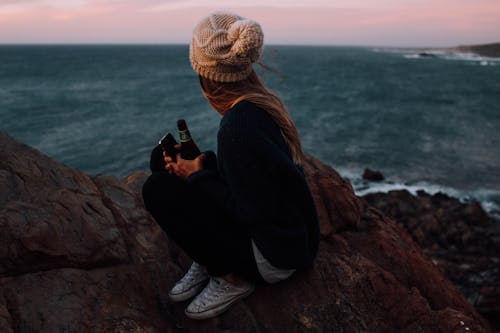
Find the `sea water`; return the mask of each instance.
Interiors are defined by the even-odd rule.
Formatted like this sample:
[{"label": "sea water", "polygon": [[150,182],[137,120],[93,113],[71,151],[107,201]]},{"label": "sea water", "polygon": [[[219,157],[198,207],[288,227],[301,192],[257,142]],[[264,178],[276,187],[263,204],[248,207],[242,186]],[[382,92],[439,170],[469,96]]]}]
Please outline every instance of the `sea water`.
[{"label": "sea water", "polygon": [[[284,101],[299,130],[305,151],[333,167],[352,181],[358,194],[402,188],[412,191],[423,189],[432,193],[440,191],[465,199],[476,198],[491,213],[497,214],[500,201],[500,60],[469,55],[438,52],[430,56],[420,56],[418,51],[344,47],[278,46],[265,46],[263,62],[273,70],[256,69],[263,79]],[[121,177],[140,169],[147,169],[150,150],[167,130],[176,134],[176,119],[185,118],[200,148],[215,150],[220,116],[212,110],[200,92],[198,80],[188,61],[188,45],[2,45],[0,49],[0,130],[36,148],[57,160],[91,174],[108,174]],[[381,171],[387,179],[382,184],[362,181],[361,175],[366,167]]]}]

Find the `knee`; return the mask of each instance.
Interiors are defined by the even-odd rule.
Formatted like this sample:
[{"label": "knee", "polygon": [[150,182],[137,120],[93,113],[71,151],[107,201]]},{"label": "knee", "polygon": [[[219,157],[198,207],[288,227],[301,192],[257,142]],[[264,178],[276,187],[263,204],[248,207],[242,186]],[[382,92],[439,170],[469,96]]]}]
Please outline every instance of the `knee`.
[{"label": "knee", "polygon": [[165,172],[153,172],[146,180],[142,187],[142,196],[144,204],[147,210],[151,212],[155,204],[155,199],[157,199],[161,196],[165,181],[164,179],[166,175],[170,176]]},{"label": "knee", "polygon": [[165,171],[153,172],[144,183],[142,189],[142,193],[143,201],[147,210],[151,212],[157,208],[159,208],[167,203],[175,202],[178,196],[177,194],[183,190],[183,186],[182,182],[178,177],[171,175]]}]

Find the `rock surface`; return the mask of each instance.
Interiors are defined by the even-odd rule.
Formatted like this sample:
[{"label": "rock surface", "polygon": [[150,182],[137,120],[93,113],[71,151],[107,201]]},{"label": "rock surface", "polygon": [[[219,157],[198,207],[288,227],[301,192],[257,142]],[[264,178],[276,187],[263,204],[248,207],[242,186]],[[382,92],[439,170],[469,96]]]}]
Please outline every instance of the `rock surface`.
[{"label": "rock surface", "polygon": [[379,193],[369,194],[364,197],[369,203],[380,210],[385,214],[392,217],[409,232],[412,237],[444,272],[476,308],[479,312],[492,321],[493,326],[500,330],[500,222],[487,215],[478,202],[471,201],[463,203],[456,199],[441,193],[433,195],[420,191],[415,196],[405,190],[398,190],[387,193]]},{"label": "rock surface", "polygon": [[373,181],[382,181],[385,179],[383,175],[380,171],[373,170],[368,168],[366,168],[363,173],[362,178],[366,180]]},{"label": "rock surface", "polygon": [[272,286],[261,286],[249,297],[218,318],[201,322],[189,321],[182,312],[187,303],[175,304],[167,300],[167,291],[189,265],[189,260],[161,231],[143,207],[139,192],[147,173],[138,172],[122,180],[104,176],[92,177],[67,167],[0,133],[0,332],[340,332],[490,332],[488,324],[474,309],[398,224],[354,195],[349,182],[343,179],[331,168],[311,157],[307,158],[305,168],[321,220],[321,241],[319,253],[313,269],[295,274],[288,280]]}]

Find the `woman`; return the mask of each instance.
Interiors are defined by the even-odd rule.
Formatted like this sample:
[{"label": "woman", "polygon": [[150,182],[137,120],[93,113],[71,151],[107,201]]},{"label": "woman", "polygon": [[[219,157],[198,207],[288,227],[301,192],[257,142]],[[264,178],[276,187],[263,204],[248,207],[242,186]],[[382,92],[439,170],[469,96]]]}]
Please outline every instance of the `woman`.
[{"label": "woman", "polygon": [[143,195],[146,207],[169,237],[177,243],[194,261],[189,270],[170,292],[169,296],[174,301],[183,301],[197,295],[184,311],[189,318],[203,319],[215,316],[226,310],[235,302],[251,293],[256,283],[275,283],[290,277],[296,270],[310,268],[318,248],[319,228],[315,206],[301,166],[303,155],[297,131],[282,102],[264,86],[251,67],[261,56],[263,45],[263,33],[258,23],[228,12],[214,12],[196,26],[190,46],[190,58],[193,69],[198,73],[202,90],[209,103],[222,117],[218,133],[217,156],[212,152],[206,152],[194,160],[183,160],[178,154],[176,163],[158,147],[154,149],[151,158],[152,174],[144,184]]}]

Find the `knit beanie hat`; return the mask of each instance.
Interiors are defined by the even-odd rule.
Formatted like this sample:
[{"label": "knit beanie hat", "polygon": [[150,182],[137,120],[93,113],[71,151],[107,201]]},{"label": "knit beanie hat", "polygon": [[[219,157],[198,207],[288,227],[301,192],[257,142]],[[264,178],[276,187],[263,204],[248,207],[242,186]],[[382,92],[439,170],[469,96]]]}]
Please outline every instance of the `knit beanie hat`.
[{"label": "knit beanie hat", "polygon": [[211,80],[221,82],[234,82],[243,80],[252,72],[252,64],[258,60],[261,56],[263,47],[263,33],[259,24],[252,20],[246,19],[235,14],[221,11],[218,11],[211,14],[199,22],[193,32],[193,36],[190,45],[190,59],[193,69],[202,76]]}]

